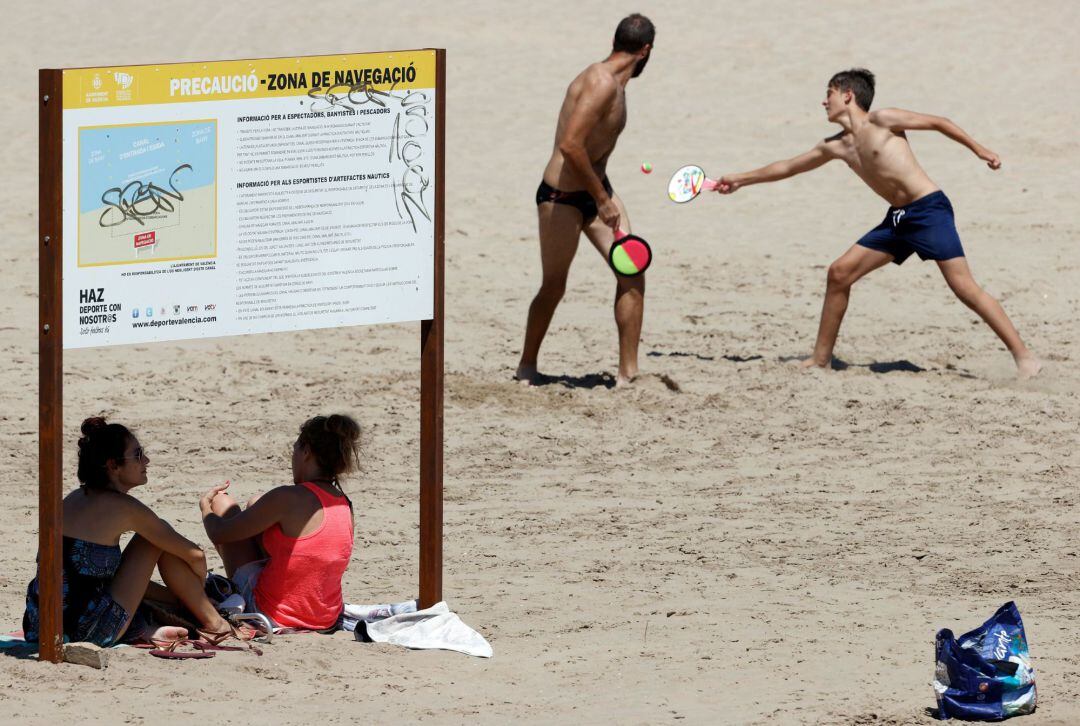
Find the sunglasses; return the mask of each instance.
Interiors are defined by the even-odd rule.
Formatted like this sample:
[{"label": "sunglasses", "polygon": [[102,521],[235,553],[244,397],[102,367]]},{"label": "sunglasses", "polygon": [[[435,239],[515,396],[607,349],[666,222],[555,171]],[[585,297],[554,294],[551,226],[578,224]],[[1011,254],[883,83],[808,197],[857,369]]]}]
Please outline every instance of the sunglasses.
[{"label": "sunglasses", "polygon": [[139,446],[141,447],[136,447],[131,457],[123,457],[122,460],[127,461],[131,460],[134,461],[140,461],[149,460],[143,447]]}]

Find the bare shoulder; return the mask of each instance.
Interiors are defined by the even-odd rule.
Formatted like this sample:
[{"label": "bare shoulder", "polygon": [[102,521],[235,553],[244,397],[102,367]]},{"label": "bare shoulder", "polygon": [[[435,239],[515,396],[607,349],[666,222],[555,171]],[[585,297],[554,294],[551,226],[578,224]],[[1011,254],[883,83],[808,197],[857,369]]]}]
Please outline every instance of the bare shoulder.
[{"label": "bare shoulder", "polygon": [[282,485],[270,490],[261,496],[258,500],[259,503],[275,507],[286,508],[292,507],[299,503],[306,501],[311,493],[304,487],[294,484],[292,485]]},{"label": "bare shoulder", "polygon": [[847,132],[841,131],[831,136],[827,137],[818,142],[815,149],[823,153],[831,158],[836,158],[841,156],[845,145]]},{"label": "bare shoulder", "polygon": [[106,506],[123,511],[139,512],[152,511],[148,506],[132,495],[117,491],[108,490],[98,492],[96,495],[101,503]]},{"label": "bare shoulder", "polygon": [[137,523],[159,518],[150,507],[130,494],[113,491],[102,491],[95,495],[97,499],[95,503],[97,507],[107,508],[110,513],[119,517],[129,528],[133,528]]},{"label": "bare shoulder", "polygon": [[910,116],[911,112],[896,108],[882,108],[870,112],[867,118],[870,123],[876,126],[892,130],[903,122],[906,118]]},{"label": "bare shoulder", "polygon": [[618,82],[612,72],[601,63],[594,63],[589,66],[580,74],[579,78],[585,91],[598,97],[614,96],[618,87]]}]

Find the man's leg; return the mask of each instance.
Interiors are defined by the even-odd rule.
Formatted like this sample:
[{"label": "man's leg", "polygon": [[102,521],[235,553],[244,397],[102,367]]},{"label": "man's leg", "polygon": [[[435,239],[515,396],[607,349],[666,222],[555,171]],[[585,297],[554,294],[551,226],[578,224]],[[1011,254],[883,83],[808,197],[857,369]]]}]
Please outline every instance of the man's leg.
[{"label": "man's leg", "polygon": [[832,360],[832,355],[839,329],[847,308],[851,287],[857,280],[894,259],[892,255],[855,244],[829,266],[827,280],[827,288],[823,305],[819,327],[813,355],[801,364],[805,367],[830,367]]},{"label": "man's leg", "polygon": [[998,336],[1012,354],[1021,378],[1029,378],[1037,374],[1041,368],[1041,362],[1027,349],[1014,326],[1000,304],[980,287],[973,278],[965,257],[957,257],[946,260],[939,260],[937,264],[950,288],[961,301],[980,316]]},{"label": "man's leg", "polygon": [[[626,385],[638,375],[638,349],[643,321],[645,282],[645,275],[641,274],[630,278],[616,275],[617,284],[615,293],[614,314],[619,336],[619,366],[617,380],[617,385]],[[614,241],[614,232],[597,217],[584,229],[593,246],[599,251],[606,263],[609,251]],[[630,232],[630,224],[626,209],[618,195],[612,196],[620,211],[620,224],[624,232]]]},{"label": "man's leg", "polygon": [[537,367],[538,353],[557,306],[564,294],[568,272],[576,251],[582,227],[582,216],[578,210],[568,205],[545,202],[538,205],[539,231],[542,269],[541,286],[529,308],[523,349],[515,377],[524,384],[532,385],[538,376]]}]

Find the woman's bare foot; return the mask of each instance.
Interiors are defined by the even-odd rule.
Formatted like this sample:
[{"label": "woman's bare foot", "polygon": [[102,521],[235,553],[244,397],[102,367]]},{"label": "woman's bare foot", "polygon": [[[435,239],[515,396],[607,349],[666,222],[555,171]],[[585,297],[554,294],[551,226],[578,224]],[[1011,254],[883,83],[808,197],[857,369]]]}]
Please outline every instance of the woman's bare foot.
[{"label": "woman's bare foot", "polygon": [[151,642],[158,643],[167,643],[174,642],[186,639],[189,634],[188,629],[174,626],[161,626],[152,632],[150,636]]},{"label": "woman's bare foot", "polygon": [[1033,355],[1029,354],[1014,357],[1017,368],[1017,376],[1020,380],[1024,380],[1032,378],[1040,372],[1042,367],[1042,362]]},{"label": "woman's bare foot", "polygon": [[521,386],[526,387],[536,385],[540,375],[535,365],[527,365],[521,364],[518,368],[514,376],[514,380],[518,382]]}]

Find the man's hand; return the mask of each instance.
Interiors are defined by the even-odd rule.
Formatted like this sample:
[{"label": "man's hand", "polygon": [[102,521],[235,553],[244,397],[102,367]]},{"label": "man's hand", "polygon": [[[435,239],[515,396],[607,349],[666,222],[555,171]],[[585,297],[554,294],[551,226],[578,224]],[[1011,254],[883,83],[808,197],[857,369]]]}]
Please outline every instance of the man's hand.
[{"label": "man's hand", "polygon": [[988,167],[993,170],[997,170],[1001,168],[1001,161],[998,155],[992,151],[984,147],[980,146],[976,153],[979,158],[987,162]]},{"label": "man's hand", "polygon": [[602,222],[613,230],[613,232],[619,229],[621,213],[618,207],[612,198],[608,197],[606,201],[598,205],[598,215]]}]

